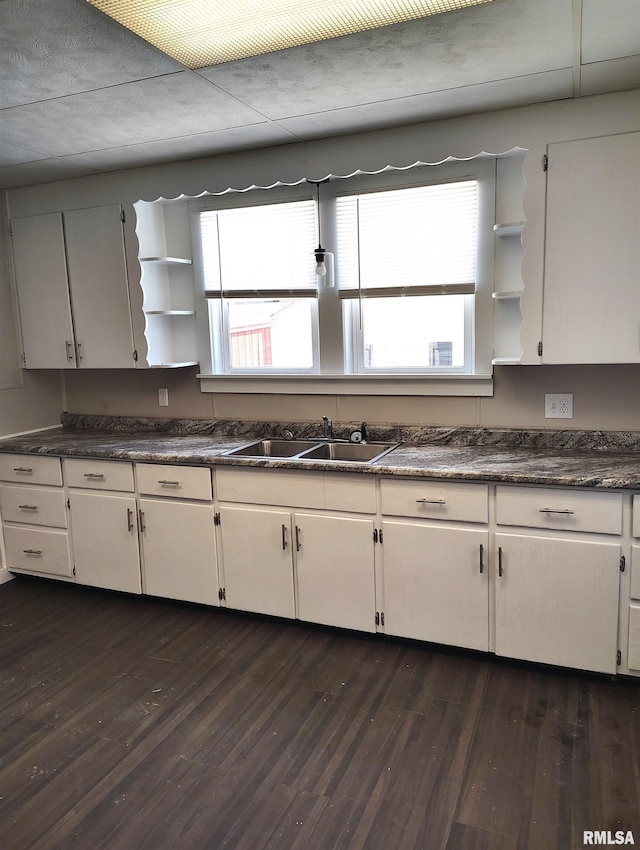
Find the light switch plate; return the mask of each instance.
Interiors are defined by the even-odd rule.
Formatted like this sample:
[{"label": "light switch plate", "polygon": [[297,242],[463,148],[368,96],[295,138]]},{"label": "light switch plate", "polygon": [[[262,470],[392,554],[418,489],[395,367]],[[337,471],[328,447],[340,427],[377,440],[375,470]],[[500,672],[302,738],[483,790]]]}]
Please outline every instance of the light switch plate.
[{"label": "light switch plate", "polygon": [[158,388],[158,406],[168,406],[168,388]]},{"label": "light switch plate", "polygon": [[545,394],[545,418],[558,418],[573,419],[573,393],[556,393],[554,394]]}]

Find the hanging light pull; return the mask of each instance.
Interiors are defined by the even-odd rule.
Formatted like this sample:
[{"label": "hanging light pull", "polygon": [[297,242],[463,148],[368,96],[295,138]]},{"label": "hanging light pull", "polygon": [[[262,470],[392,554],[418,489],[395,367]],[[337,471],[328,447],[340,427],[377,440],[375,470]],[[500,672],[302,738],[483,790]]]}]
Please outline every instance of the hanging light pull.
[{"label": "hanging light pull", "polygon": [[317,211],[318,233],[318,245],[314,252],[316,262],[315,273],[319,279],[325,276],[327,271],[325,262],[326,256],[326,252],[321,243],[320,218],[320,182],[327,182],[325,181],[320,181],[315,183],[317,192]]}]

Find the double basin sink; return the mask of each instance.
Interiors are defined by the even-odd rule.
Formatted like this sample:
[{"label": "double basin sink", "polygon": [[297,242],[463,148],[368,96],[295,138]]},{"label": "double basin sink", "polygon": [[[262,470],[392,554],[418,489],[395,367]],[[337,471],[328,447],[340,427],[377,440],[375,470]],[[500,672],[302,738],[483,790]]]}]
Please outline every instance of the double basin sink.
[{"label": "double basin sink", "polygon": [[396,448],[400,443],[373,442],[355,443],[328,439],[306,440],[261,439],[236,449],[225,452],[226,456],[267,459],[280,459],[371,463]]}]

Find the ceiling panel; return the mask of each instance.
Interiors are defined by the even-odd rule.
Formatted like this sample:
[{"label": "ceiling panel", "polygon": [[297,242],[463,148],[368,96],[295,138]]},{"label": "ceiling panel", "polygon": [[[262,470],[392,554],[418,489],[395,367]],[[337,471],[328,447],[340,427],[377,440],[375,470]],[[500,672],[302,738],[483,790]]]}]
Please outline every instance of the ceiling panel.
[{"label": "ceiling panel", "polygon": [[640,0],[582,0],[582,31],[581,58],[583,65],[610,59],[640,54]]},{"label": "ceiling panel", "polygon": [[182,66],[110,20],[82,0],[4,0],[0,5],[0,106],[4,108],[96,89],[181,70]]}]

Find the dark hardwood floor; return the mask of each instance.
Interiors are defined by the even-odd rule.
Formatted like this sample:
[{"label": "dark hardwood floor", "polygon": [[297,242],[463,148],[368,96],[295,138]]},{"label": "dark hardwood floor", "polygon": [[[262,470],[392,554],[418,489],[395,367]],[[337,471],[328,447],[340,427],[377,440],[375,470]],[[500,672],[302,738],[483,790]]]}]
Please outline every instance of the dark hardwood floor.
[{"label": "dark hardwood floor", "polygon": [[373,636],[362,636],[196,606],[102,592],[44,580],[19,578],[0,587],[0,846],[5,850],[50,850],[57,848],[132,850],[219,850],[419,850],[570,850],[583,847],[583,830],[631,830],[640,845],[640,683],[547,669]]}]

